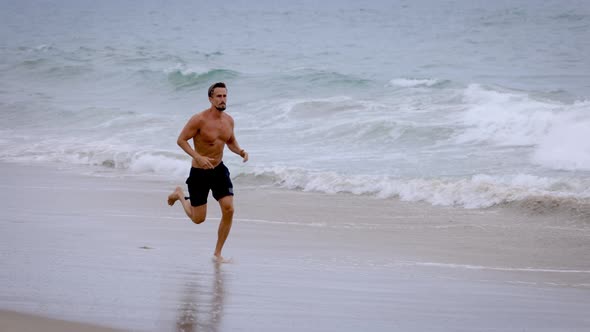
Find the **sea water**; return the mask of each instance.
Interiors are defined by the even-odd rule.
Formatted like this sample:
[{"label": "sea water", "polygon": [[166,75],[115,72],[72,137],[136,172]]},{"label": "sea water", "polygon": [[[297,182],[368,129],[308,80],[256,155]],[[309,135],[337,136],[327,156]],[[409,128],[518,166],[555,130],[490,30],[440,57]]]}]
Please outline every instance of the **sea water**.
[{"label": "sea water", "polygon": [[190,159],[175,143],[180,130],[192,115],[208,107],[207,87],[220,80],[228,84],[228,113],[234,117],[236,138],[250,156],[248,164],[227,150],[224,158],[234,177],[299,190],[333,193],[341,192],[472,208],[530,200],[588,202],[590,196],[590,4],[585,1],[275,1],[98,1],[51,0],[47,1],[0,1],[0,161],[91,165],[95,169],[146,177],[156,176],[181,181],[188,175]]}]

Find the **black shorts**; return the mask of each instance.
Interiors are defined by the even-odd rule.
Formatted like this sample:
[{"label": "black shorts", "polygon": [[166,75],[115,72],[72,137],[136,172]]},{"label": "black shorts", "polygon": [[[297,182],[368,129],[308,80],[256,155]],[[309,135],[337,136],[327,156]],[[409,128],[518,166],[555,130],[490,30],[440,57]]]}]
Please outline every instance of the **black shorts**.
[{"label": "black shorts", "polygon": [[211,189],[213,197],[217,200],[229,195],[233,196],[233,185],[230,178],[230,173],[228,169],[222,162],[213,169],[203,169],[191,167],[190,174],[186,181],[192,207],[193,206],[199,206],[207,203],[208,194]]}]

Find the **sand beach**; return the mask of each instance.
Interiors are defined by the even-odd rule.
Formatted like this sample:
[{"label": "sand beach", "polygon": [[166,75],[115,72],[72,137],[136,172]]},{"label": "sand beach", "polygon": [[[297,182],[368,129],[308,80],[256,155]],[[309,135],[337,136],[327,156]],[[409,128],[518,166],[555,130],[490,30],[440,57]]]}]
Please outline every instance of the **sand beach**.
[{"label": "sand beach", "polygon": [[[166,206],[166,197],[176,184],[169,181],[138,179],[124,175],[85,176],[77,170],[4,163],[0,165],[3,180],[0,201],[0,254],[2,258],[0,303],[3,331],[23,331],[40,319],[43,325],[66,331],[63,320],[77,322],[73,330],[96,331],[96,325],[127,331],[365,331],[588,331],[590,326],[587,310],[590,305],[590,264],[586,256],[590,248],[590,228],[589,221],[550,214],[540,215],[515,208],[463,209],[342,194],[332,195],[264,187],[236,179],[236,216],[224,253],[232,262],[218,265],[211,260],[220,212],[211,197],[208,220],[202,225],[190,224],[178,206]],[[56,319],[31,318],[22,314]]]}]

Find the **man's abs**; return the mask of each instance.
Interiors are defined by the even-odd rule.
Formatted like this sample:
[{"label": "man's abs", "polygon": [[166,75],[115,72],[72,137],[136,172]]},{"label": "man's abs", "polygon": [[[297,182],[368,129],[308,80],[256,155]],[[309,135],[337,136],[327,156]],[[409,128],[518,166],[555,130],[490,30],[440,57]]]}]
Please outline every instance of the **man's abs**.
[{"label": "man's abs", "polygon": [[[222,160],[221,158],[219,159],[216,158],[212,161],[210,161],[213,167],[214,168],[221,164]],[[193,168],[201,168],[201,167],[197,165],[196,161],[193,159],[191,163]]]},{"label": "man's abs", "polygon": [[[212,143],[204,142],[199,137],[195,137],[193,141],[194,146],[197,153],[202,156],[207,158],[211,158],[210,163],[215,167],[221,163],[223,155],[223,151],[225,147],[225,142],[218,140]],[[192,162],[192,166],[196,168],[200,168],[197,164],[193,158]]]}]

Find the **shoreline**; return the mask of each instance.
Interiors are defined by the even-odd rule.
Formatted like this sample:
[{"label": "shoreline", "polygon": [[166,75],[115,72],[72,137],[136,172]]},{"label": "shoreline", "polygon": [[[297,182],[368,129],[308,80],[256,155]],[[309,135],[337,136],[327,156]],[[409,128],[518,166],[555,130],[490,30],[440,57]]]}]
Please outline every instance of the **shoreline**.
[{"label": "shoreline", "polygon": [[5,331],[31,332],[35,331],[54,332],[76,332],[80,331],[89,332],[121,332],[124,331],[92,324],[77,322],[62,320],[19,312],[9,311],[0,309],[0,330]]},{"label": "shoreline", "polygon": [[[265,330],[283,329],[292,321],[291,330],[301,330],[309,319],[318,321],[310,330],[355,330],[367,325],[378,331],[390,330],[397,320],[386,312],[400,312],[409,318],[401,326],[412,332],[444,325],[450,330],[467,330],[474,325],[489,328],[564,326],[590,327],[583,308],[590,304],[590,263],[584,256],[590,249],[590,231],[586,223],[565,223],[556,215],[533,216],[511,208],[472,210],[343,194],[335,195],[262,187],[236,180],[234,225],[222,254],[233,262],[220,265],[211,263],[219,216],[218,206],[210,196],[207,221],[201,225],[192,225],[178,206],[166,206],[166,198],[176,185],[170,181],[137,179],[130,177],[95,177],[49,167],[0,163],[3,179],[0,210],[1,252],[7,267],[0,275],[5,288],[0,295],[0,309],[94,324],[103,324],[127,330],[148,331],[179,330],[179,326],[222,331],[240,327],[261,328],[256,322],[271,320]],[[498,314],[493,304],[499,302],[525,315]],[[542,313],[550,310],[564,316],[552,323]],[[410,307],[409,298],[419,302],[419,309]],[[434,314],[442,308],[453,309],[440,316]],[[453,310],[462,310],[466,315],[456,316]]]}]

